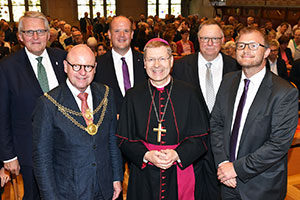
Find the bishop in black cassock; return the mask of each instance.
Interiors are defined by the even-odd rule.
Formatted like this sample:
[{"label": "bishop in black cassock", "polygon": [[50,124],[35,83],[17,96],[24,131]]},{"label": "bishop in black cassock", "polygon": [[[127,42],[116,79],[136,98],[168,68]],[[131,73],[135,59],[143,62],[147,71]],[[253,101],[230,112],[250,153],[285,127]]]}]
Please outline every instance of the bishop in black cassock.
[{"label": "bishop in black cassock", "polygon": [[199,178],[200,169],[199,162],[202,156],[207,150],[208,118],[204,100],[196,90],[189,85],[181,81],[172,79],[170,73],[173,63],[173,59],[169,45],[161,39],[153,39],[148,42],[145,48],[145,67],[150,80],[127,91],[121,112],[117,133],[120,149],[130,162],[130,171],[127,198],[131,200],[140,199],[146,200],[165,199],[176,200],[174,199],[187,200],[199,199],[199,193],[201,185]]}]

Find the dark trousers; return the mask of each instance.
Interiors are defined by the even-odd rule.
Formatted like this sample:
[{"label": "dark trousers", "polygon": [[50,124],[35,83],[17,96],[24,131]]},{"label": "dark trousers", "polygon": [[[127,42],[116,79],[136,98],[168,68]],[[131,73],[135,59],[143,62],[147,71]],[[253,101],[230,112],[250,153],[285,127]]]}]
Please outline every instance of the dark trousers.
[{"label": "dark trousers", "polygon": [[33,170],[34,169],[30,166],[21,166],[21,172],[23,180],[24,186],[24,193],[23,200],[40,200],[40,197],[37,183],[34,177]]},{"label": "dark trousers", "polygon": [[221,188],[221,192],[222,200],[242,200],[238,190],[238,187],[234,188],[228,187],[224,185],[222,185]]}]

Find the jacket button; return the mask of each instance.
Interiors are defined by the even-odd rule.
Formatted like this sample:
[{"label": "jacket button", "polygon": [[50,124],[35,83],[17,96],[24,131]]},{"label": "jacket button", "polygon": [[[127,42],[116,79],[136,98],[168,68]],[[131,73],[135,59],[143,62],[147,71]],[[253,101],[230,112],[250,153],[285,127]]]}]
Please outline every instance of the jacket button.
[{"label": "jacket button", "polygon": [[92,163],[92,166],[95,167],[96,165],[96,163]]},{"label": "jacket button", "polygon": [[97,146],[95,145],[93,145],[93,149],[96,149]]}]

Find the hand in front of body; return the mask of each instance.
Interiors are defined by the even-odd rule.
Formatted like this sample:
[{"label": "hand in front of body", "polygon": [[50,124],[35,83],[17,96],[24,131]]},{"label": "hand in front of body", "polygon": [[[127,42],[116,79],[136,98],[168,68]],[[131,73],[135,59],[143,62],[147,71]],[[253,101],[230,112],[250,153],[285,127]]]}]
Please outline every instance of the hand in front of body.
[{"label": "hand in front of body", "polygon": [[236,180],[237,175],[236,173],[232,162],[226,162],[219,165],[217,173],[218,178],[221,182],[229,187],[235,188],[237,183]]},{"label": "hand in front of body", "polygon": [[114,181],[113,184],[114,191],[112,200],[114,200],[118,198],[120,194],[120,193],[122,190],[122,186],[120,181]]},{"label": "hand in front of body", "polygon": [[174,150],[163,150],[159,151],[155,150],[152,150],[145,153],[144,159],[145,159],[153,164],[157,167],[162,169],[166,169],[170,168],[175,161],[178,160],[178,155],[176,151]]},{"label": "hand in front of body", "polygon": [[4,168],[9,171],[13,174],[19,175],[20,170],[20,166],[18,160],[19,159],[17,159],[6,163],[4,163]]}]

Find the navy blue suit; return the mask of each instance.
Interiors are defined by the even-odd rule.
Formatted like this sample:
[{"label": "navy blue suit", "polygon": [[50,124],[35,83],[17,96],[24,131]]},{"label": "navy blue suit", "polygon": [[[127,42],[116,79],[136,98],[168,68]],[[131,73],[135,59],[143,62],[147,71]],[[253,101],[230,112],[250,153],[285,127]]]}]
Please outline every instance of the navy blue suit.
[{"label": "navy blue suit", "polygon": [[[39,99],[33,115],[33,160],[34,172],[40,189],[41,197],[46,200],[64,200],[68,199],[73,200],[88,200],[97,199],[95,195],[101,194],[102,198],[107,199],[111,199],[113,194],[113,181],[122,181],[123,177],[122,162],[121,154],[116,142],[116,113],[113,94],[111,88],[109,91],[107,108],[105,114],[104,119],[100,126],[96,135],[92,136],[88,134],[85,130],[79,128],[59,111],[57,106],[44,96]],[[48,93],[52,97],[63,106],[80,113],[80,111],[73,95],[66,84],[62,84]],[[96,83],[91,83],[91,89],[93,100],[94,111],[104,97],[105,88],[102,84]],[[94,116],[94,124],[97,124],[103,109],[102,107]],[[73,116],[75,120],[86,127],[83,116]]]},{"label": "navy blue suit", "polygon": [[[8,160],[17,156],[21,167],[21,172],[24,180],[25,194],[31,195],[32,191],[32,188],[27,189],[32,181],[32,169],[28,174],[24,171],[25,167],[23,166],[32,167],[32,116],[31,116],[37,100],[39,96],[43,95],[43,93],[32,67],[24,48],[6,58],[0,62],[0,89],[1,93],[0,102],[0,160]],[[47,48],[47,52],[49,56],[59,84],[65,81],[65,75],[63,65],[63,61],[66,56],[66,52],[57,49]]]},{"label": "navy blue suit", "polygon": [[[116,101],[117,113],[119,113],[121,109],[121,105],[123,101],[124,98],[119,87],[119,86],[114,66],[114,64],[111,50],[105,54],[101,56],[97,57],[97,65],[95,79],[93,79],[97,82],[105,84],[112,88],[114,92]],[[133,55],[133,59],[134,81],[134,85],[136,85],[147,80],[147,76],[144,68],[143,55],[133,50],[132,51]]]}]

